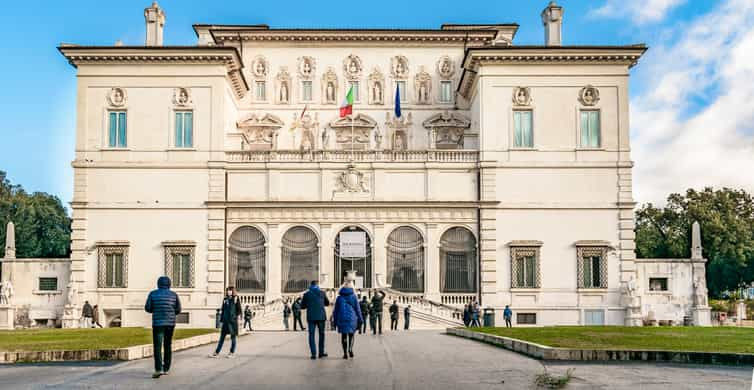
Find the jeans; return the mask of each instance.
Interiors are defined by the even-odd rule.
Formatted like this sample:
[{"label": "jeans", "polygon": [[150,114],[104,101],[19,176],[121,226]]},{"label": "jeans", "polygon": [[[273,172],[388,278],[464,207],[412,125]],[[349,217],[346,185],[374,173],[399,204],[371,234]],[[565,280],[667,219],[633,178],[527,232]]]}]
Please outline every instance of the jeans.
[{"label": "jeans", "polygon": [[294,314],[294,324],[293,322],[294,331],[298,330],[297,329],[297,325],[302,329],[300,330],[304,330],[306,329],[303,324],[301,315],[295,316]]},{"label": "jeans", "polygon": [[374,314],[375,320],[375,325],[376,325],[373,329],[373,334],[377,334],[375,333],[379,332],[379,334],[382,334],[382,312],[378,312]]},{"label": "jeans", "polygon": [[[153,346],[154,354],[153,352],[155,372],[168,372],[170,369],[172,357],[172,339],[175,326],[155,326],[152,333],[153,337]],[[163,352],[163,347],[164,349],[164,355]]]},{"label": "jeans", "polygon": [[367,323],[366,325],[367,320],[367,316],[364,316],[364,321],[361,322],[359,328],[359,334],[366,333],[367,329]]},{"label": "jeans", "polygon": [[215,353],[219,354],[222,349],[226,335],[230,334],[231,340],[231,346],[230,353],[235,353],[236,347],[236,336],[232,331],[231,333],[230,324],[223,324],[220,337],[218,343]]},{"label": "jeans", "polygon": [[246,319],[244,322],[244,329],[248,329],[250,332],[252,329],[251,325],[251,321],[250,319]]},{"label": "jeans", "polygon": [[404,328],[405,330],[409,330],[410,318],[409,316],[404,316]]},{"label": "jeans", "polygon": [[286,331],[290,330],[289,329],[289,318],[288,316],[284,316],[284,326]]},{"label": "jeans", "polygon": [[512,327],[511,323],[511,319],[510,317],[506,317],[505,320],[506,327]]},{"label": "jeans", "polygon": [[397,330],[398,324],[398,318],[394,317],[391,317],[391,330]]},{"label": "jeans", "polygon": [[[325,353],[325,321],[308,321],[308,339],[311,355],[312,357],[317,356],[322,357]],[[315,332],[318,331],[319,335],[319,354],[317,354],[317,346],[315,343]]]}]

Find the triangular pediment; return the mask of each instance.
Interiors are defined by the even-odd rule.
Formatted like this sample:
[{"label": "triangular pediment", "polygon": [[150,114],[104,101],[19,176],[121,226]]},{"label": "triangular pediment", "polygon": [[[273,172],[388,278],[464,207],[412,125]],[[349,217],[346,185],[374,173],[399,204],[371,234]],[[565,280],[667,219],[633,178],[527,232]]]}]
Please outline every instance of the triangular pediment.
[{"label": "triangular pediment", "polygon": [[426,129],[437,128],[454,128],[465,129],[470,127],[471,121],[466,117],[458,113],[447,111],[436,114],[425,120],[422,124]]},{"label": "triangular pediment", "polygon": [[368,115],[359,113],[354,116],[350,115],[337,119],[331,122],[329,126],[335,130],[354,127],[355,128],[366,128],[371,129],[377,126],[377,122],[372,118]]},{"label": "triangular pediment", "polygon": [[265,128],[280,128],[284,126],[284,122],[279,118],[272,114],[267,113],[263,114],[251,113],[246,119],[237,122],[237,126],[239,129],[258,128],[262,127]]}]

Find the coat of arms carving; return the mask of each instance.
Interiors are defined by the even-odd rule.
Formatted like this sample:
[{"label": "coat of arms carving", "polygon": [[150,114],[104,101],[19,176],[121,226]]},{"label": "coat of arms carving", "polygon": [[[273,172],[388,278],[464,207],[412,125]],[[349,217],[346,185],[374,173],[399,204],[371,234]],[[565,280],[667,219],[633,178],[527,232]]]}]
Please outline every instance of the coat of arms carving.
[{"label": "coat of arms carving", "polygon": [[338,177],[338,187],[337,192],[358,193],[368,193],[369,189],[366,175],[363,173],[357,170],[353,164],[348,164],[346,171],[340,173]]}]

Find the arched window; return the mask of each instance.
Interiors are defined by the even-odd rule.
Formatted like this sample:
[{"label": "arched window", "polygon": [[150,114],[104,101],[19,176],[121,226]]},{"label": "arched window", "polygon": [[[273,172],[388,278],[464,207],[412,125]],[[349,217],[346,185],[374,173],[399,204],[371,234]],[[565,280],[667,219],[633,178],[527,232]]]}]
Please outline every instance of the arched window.
[{"label": "arched window", "polygon": [[[372,288],[372,255],[371,238],[368,233],[358,226],[350,226],[340,231],[336,236],[334,252],[335,258],[335,282],[338,287],[345,279],[346,273],[350,270],[355,270],[357,279],[355,284],[357,288]],[[354,257],[347,254],[345,250],[341,251],[341,234],[345,232],[348,234],[353,233],[360,235],[364,238],[364,251],[363,256]]]},{"label": "arched window", "polygon": [[229,272],[228,282],[241,292],[254,293],[262,293],[265,291],[266,271],[266,254],[265,239],[262,233],[258,229],[248,226],[238,228],[232,234],[229,241],[229,264],[228,268]]},{"label": "arched window", "polygon": [[284,293],[297,293],[306,290],[312,280],[317,280],[319,273],[319,252],[318,239],[314,232],[307,227],[297,226],[288,230],[284,235],[282,239],[282,289]]},{"label": "arched window", "polygon": [[477,282],[477,270],[476,239],[470,231],[461,227],[453,227],[445,232],[442,236],[440,242],[440,290],[444,293],[472,293],[476,292]]},{"label": "arched window", "polygon": [[424,242],[422,236],[416,229],[406,226],[402,226],[391,232],[387,240],[387,273],[388,281],[392,288],[401,292],[416,293],[422,293],[424,290]]}]

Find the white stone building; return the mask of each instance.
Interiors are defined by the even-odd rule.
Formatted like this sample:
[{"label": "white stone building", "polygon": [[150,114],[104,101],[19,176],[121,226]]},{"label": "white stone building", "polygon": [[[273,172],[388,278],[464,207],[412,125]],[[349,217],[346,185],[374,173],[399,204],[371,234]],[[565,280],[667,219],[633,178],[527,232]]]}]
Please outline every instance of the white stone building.
[{"label": "white stone building", "polygon": [[[247,303],[279,308],[279,298],[302,292],[314,278],[327,288],[338,287],[347,270],[354,270],[363,288],[382,287],[429,318],[448,317],[453,309],[476,297],[484,307],[495,308],[500,322],[504,305],[514,308],[514,324],[639,324],[627,286],[636,276],[628,98],[628,73],[645,51],[645,46],[568,46],[561,43],[562,8],[552,3],[542,13],[546,42],[541,46],[521,46],[513,43],[518,25],[444,25],[435,30],[334,30],[278,29],[265,26],[195,25],[197,45],[172,47],[161,44],[166,14],[155,4],[145,10],[147,31],[146,46],[62,46],[58,49],[78,72],[77,123],[70,280],[73,288],[70,318],[85,299],[102,307],[105,323],[117,318],[127,327],[149,324],[143,301],[160,275],[170,275],[186,312],[180,320],[188,326],[211,327],[225,286],[237,286]],[[354,92],[353,115],[339,118],[339,105],[350,87]],[[398,88],[402,116],[396,117],[394,109]]]}]

